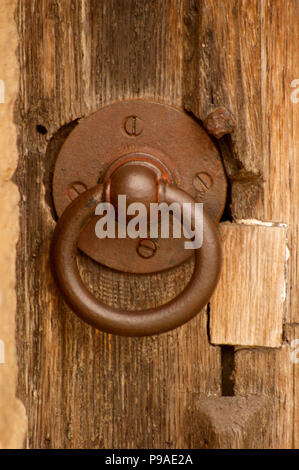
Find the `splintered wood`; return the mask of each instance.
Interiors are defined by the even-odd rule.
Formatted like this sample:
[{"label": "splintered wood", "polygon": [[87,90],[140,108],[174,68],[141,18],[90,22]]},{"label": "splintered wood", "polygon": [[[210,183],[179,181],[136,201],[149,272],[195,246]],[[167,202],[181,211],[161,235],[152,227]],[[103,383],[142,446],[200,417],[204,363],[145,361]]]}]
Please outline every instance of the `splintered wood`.
[{"label": "splintered wood", "polygon": [[210,331],[212,343],[217,344],[276,347],[281,346],[285,295],[286,245],[286,228],[282,226],[272,226],[229,224],[222,224],[221,229],[221,236],[223,243],[223,265],[220,281],[210,303]]}]

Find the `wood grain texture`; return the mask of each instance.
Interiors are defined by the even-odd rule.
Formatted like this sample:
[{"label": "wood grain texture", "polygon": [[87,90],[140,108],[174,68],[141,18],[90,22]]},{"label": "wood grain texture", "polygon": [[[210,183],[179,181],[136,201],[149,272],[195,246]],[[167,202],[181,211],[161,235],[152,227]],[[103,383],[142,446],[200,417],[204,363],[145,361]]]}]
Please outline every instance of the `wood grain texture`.
[{"label": "wood grain texture", "polygon": [[210,332],[211,342],[215,344],[273,347],[281,347],[284,315],[286,281],[285,277],[286,267],[286,232],[286,228],[282,227],[254,225],[230,224],[221,224],[221,235],[223,251],[223,263],[220,281],[210,301]]},{"label": "wood grain texture", "polygon": [[[21,42],[19,57],[22,73],[18,114],[20,150],[20,162],[16,178],[22,195],[21,208],[21,234],[18,262],[18,315],[19,395],[26,405],[29,422],[28,447],[78,448],[186,447],[184,420],[187,407],[201,396],[219,396],[221,380],[220,348],[210,346],[207,335],[207,315],[203,313],[182,328],[158,337],[133,339],[113,336],[96,331],[82,322],[65,306],[53,282],[49,268],[49,245],[55,224],[51,205],[50,182],[54,160],[60,146],[72,126],[68,124],[96,110],[103,104],[125,98],[148,97],[182,107],[184,94],[188,95],[188,85],[182,86],[188,65],[196,29],[195,2],[127,0],[97,1],[91,0],[35,1],[20,1],[17,16]],[[189,280],[193,269],[192,261],[171,272],[148,276],[133,276],[110,271],[81,256],[80,263],[85,283],[108,304],[126,308],[144,308],[162,303],[175,296]],[[47,134],[37,133],[37,125],[45,126]]]},{"label": "wood grain texture", "polygon": [[0,318],[0,449],[20,448],[23,444],[27,425],[25,410],[23,404],[16,398],[17,376],[17,363],[15,339],[15,321],[16,309],[15,274],[16,245],[19,233],[19,227],[18,220],[19,216],[18,207],[19,194],[16,185],[12,183],[11,179],[17,165],[18,154],[17,141],[17,132],[14,120],[14,108],[18,95],[19,67],[15,52],[18,42],[18,35],[14,19],[15,1],[3,0],[0,5],[0,77],[3,88],[0,104],[0,146],[1,150],[0,169]]},{"label": "wood grain texture", "polygon": [[[298,282],[298,226],[299,168],[298,163],[299,141],[299,121],[298,104],[291,102],[291,94],[295,90],[290,86],[293,80],[299,78],[299,0],[278,0],[274,2],[267,0],[235,0],[224,2],[206,0],[201,3],[200,40],[199,56],[200,62],[200,92],[197,99],[191,103],[191,111],[202,121],[214,106],[225,106],[233,112],[237,122],[236,131],[231,135],[220,139],[219,143],[231,185],[230,215],[233,221],[255,219],[265,221],[286,223],[288,228],[288,241],[290,256],[287,274],[286,322],[298,322],[299,309]],[[256,350],[255,356],[248,354],[247,360],[257,359],[250,374],[246,375],[248,390],[256,388],[257,375],[264,375],[264,358],[266,354],[269,369],[275,370],[279,355],[283,355],[284,349],[268,354]],[[291,445],[291,427],[283,436],[283,427],[279,432],[279,426],[292,422],[292,416],[287,414],[285,404],[276,400],[278,412],[273,418],[276,435],[275,443],[282,446],[286,442]],[[284,383],[279,381],[279,375],[271,374],[271,386],[276,395]],[[242,373],[247,374],[247,364],[245,360],[235,373],[238,380],[242,380]],[[294,398],[292,387],[288,385],[285,400],[290,404]],[[298,443],[299,431],[297,427],[295,439]],[[298,398],[295,404],[298,408]]]},{"label": "wood grain texture", "polygon": [[264,200],[257,208],[257,218],[264,218],[264,220],[281,221],[287,223],[290,253],[288,287],[287,322],[299,322],[299,299],[297,287],[299,282],[298,242],[299,228],[299,214],[298,209],[299,193],[299,105],[291,102],[291,94],[294,90],[291,86],[292,81],[299,77],[299,0],[290,0],[286,3],[281,0],[275,3],[275,9],[273,3],[268,0],[262,3],[262,19],[263,29],[262,40],[264,52],[262,58],[262,95],[263,157],[263,172],[266,176],[264,184]]},{"label": "wood grain texture", "polygon": [[292,447],[295,449],[299,449],[299,405],[298,407],[299,399],[299,325],[293,324],[287,324],[285,330],[285,339],[288,344],[289,352],[290,367],[292,368],[293,380],[294,399],[293,406],[293,418],[289,425],[293,427],[294,431]]},{"label": "wood grain texture", "polygon": [[268,397],[274,406],[268,423],[271,430],[270,440],[261,440],[260,446],[270,448],[293,448],[294,444],[294,414],[296,405],[293,394],[295,381],[294,370],[294,365],[291,360],[291,349],[287,335],[283,345],[280,349],[240,349],[236,351],[235,364],[235,394],[242,396],[255,395]]},{"label": "wood grain texture", "polygon": [[202,0],[201,6],[198,59],[200,72],[198,76],[199,88],[198,98],[190,109],[200,120],[204,120],[211,110],[220,106],[225,106],[235,116],[236,127],[233,133],[222,138],[219,142],[227,172],[231,185],[231,217],[254,216],[256,203],[263,197],[262,183],[263,177],[262,134],[261,119],[262,113],[261,94],[262,72],[261,67],[262,47],[260,39],[262,27],[260,0],[233,0],[226,2],[214,0]]},{"label": "wood grain texture", "polygon": [[[20,367],[19,395],[26,405],[29,421],[28,447],[177,447],[196,446],[196,433],[203,430],[201,420],[193,426],[189,411],[196,408],[199,397],[219,397],[221,393],[221,349],[209,344],[207,336],[207,317],[205,313],[178,330],[158,337],[138,339],[121,338],[100,333],[83,324],[64,305],[53,283],[48,264],[49,245],[55,222],[51,203],[50,184],[55,156],[75,121],[90,114],[106,103],[129,98],[151,98],[182,107],[202,121],[214,106],[225,106],[233,112],[237,123],[235,132],[219,141],[231,187],[228,212],[233,220],[254,219],[288,223],[289,232],[290,260],[287,287],[287,322],[298,322],[298,194],[298,106],[290,101],[290,82],[299,76],[298,44],[299,0],[232,0],[228,2],[217,0],[20,0],[16,16],[20,37],[19,59],[21,70],[20,94],[16,118],[19,128],[20,163],[16,177],[21,193],[21,235],[17,268],[18,286],[17,344]],[[235,353],[235,395],[264,395],[275,404],[269,422],[271,434],[261,438],[260,447],[290,447],[299,443],[299,428],[296,407],[299,400],[295,380],[297,372],[289,358],[290,348],[286,334],[281,349],[240,349]],[[97,266],[82,255],[80,259],[82,273],[90,288],[109,304],[129,308],[141,308],[162,303],[176,295],[189,280],[193,267],[192,262],[168,273],[139,277],[119,274]],[[224,446],[238,445],[228,430]],[[44,126],[44,135],[37,132],[37,125]]]},{"label": "wood grain texture", "polygon": [[[220,139],[219,143],[231,184],[231,215],[234,220],[255,218],[260,220],[286,223],[289,228],[290,259],[289,286],[298,284],[299,276],[297,248],[299,231],[299,217],[297,208],[299,201],[299,120],[298,103],[292,102],[291,96],[294,91],[290,84],[299,77],[299,0],[234,0],[227,2],[212,0],[204,0],[200,7],[199,50],[198,54],[200,66],[199,83],[200,92],[188,108],[202,121],[215,106],[226,106],[236,117],[236,128],[233,134]],[[299,322],[299,297],[296,289],[290,289],[287,308],[287,322]]]}]

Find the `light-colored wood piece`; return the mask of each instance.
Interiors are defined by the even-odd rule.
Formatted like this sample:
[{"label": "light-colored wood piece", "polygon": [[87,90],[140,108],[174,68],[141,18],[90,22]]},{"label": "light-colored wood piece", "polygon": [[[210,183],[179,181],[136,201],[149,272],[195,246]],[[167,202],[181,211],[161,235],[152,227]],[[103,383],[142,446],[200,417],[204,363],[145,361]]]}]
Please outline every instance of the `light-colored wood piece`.
[{"label": "light-colored wood piece", "polygon": [[291,365],[292,369],[293,383],[293,390],[294,392],[292,408],[293,410],[293,418],[290,418],[290,425],[293,429],[294,434],[292,447],[295,449],[299,449],[299,324],[288,324],[285,328],[285,335],[287,343],[289,350],[289,358]]},{"label": "light-colored wood piece", "polygon": [[281,347],[285,296],[286,232],[286,227],[234,224],[221,224],[221,235],[223,251],[223,265],[219,283],[210,301],[210,328],[211,342],[217,344],[254,346],[273,347]]},{"label": "light-colored wood piece", "polygon": [[18,221],[19,215],[18,206],[19,194],[16,186],[10,180],[16,167],[18,155],[17,146],[17,134],[14,122],[14,108],[18,93],[18,80],[19,70],[17,58],[15,52],[18,42],[18,35],[14,20],[15,0],[2,0],[0,6],[0,76],[2,87],[2,92],[0,106],[0,147],[1,151],[0,166],[0,448],[18,448],[22,446],[27,426],[25,411],[24,407],[16,397],[17,363],[15,348],[15,320],[16,308],[15,277],[16,244],[19,233],[19,225]]},{"label": "light-colored wood piece", "polygon": [[291,345],[291,358],[293,362],[294,372],[294,444],[293,446],[295,449],[299,449],[299,325],[295,325],[293,328],[293,332],[292,339],[293,343]]}]

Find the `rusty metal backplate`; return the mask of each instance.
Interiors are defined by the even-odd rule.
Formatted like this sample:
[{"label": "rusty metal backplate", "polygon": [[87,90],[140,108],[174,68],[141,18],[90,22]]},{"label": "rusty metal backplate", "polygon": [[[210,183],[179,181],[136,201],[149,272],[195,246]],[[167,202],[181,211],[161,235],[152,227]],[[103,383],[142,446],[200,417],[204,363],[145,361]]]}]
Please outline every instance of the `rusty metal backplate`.
[{"label": "rusty metal backplate", "polygon": [[[187,192],[198,202],[203,202],[205,208],[215,221],[219,221],[225,205],[227,184],[223,165],[217,148],[204,129],[182,110],[159,103],[141,100],[118,102],[105,107],[86,118],[81,120],[65,141],[57,158],[53,178],[53,196],[56,212],[59,217],[73,199],[85,190],[103,182],[113,167],[117,167],[117,161],[124,162],[140,158],[156,162],[168,179]],[[148,273],[164,270],[178,265],[191,256],[192,251],[184,249],[184,239],[176,239],[134,240],[129,238],[123,239],[97,239],[94,226],[99,217],[95,215],[80,234],[78,245],[81,250],[96,261],[116,270],[138,273]]]}]

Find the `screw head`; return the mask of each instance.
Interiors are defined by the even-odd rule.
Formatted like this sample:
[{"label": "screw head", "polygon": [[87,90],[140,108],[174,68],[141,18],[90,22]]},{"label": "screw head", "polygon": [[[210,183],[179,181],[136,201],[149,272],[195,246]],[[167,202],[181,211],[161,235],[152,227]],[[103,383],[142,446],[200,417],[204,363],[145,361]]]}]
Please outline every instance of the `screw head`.
[{"label": "screw head", "polygon": [[148,259],[154,256],[157,250],[157,245],[155,241],[150,239],[142,239],[138,241],[137,250],[137,254],[143,258]]},{"label": "screw head", "polygon": [[205,172],[201,172],[196,174],[193,180],[193,185],[196,190],[199,194],[203,196],[210,189],[213,184],[213,180],[211,176],[207,173]]},{"label": "screw head", "polygon": [[80,194],[87,190],[87,186],[83,183],[81,182],[74,182],[70,184],[67,190],[67,194],[68,198],[72,201],[77,198]]},{"label": "screw head", "polygon": [[142,133],[143,129],[143,124],[141,119],[134,115],[132,116],[128,116],[125,120],[124,125],[124,129],[127,134],[132,137],[136,137],[140,135]]}]

